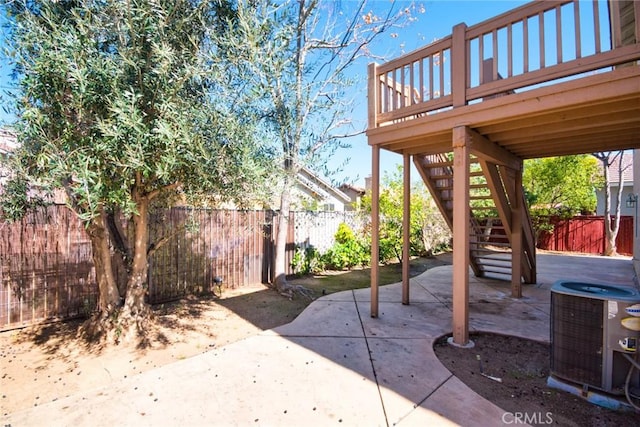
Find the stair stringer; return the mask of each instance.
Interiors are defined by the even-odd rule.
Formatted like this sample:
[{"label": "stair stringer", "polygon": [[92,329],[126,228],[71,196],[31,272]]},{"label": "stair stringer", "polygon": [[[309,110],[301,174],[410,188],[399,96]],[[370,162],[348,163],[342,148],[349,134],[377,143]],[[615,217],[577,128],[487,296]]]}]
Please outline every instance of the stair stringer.
[{"label": "stair stringer", "polygon": [[[453,171],[452,167],[447,165],[450,162],[443,153],[433,154],[413,157],[414,163],[423,180],[450,229],[453,231],[453,214],[452,193]],[[483,277],[484,273],[472,253],[469,254],[470,266],[476,277]],[[477,229],[477,221],[474,217],[472,212],[470,212],[471,229]],[[445,190],[438,185],[438,181],[442,181],[449,182]],[[474,243],[475,238],[470,240],[470,245]]]}]

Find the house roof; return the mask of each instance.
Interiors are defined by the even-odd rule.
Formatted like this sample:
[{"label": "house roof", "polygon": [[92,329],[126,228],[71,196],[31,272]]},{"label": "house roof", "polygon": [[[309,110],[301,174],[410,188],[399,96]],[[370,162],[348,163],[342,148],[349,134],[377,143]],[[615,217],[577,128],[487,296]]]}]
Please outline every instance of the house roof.
[{"label": "house roof", "polygon": [[0,153],[4,154],[9,153],[14,151],[17,146],[17,139],[15,134],[11,131],[7,129],[0,129]]},{"label": "house roof", "polygon": [[[623,170],[622,179],[623,183],[633,183],[633,151],[628,150],[623,152],[622,165]],[[615,184],[619,184],[619,174],[620,164],[617,158],[609,167],[609,173],[610,183]],[[599,165],[602,170],[602,164],[600,161]]]},{"label": "house roof", "polygon": [[349,191],[351,191],[361,196],[365,194],[366,190],[364,188],[345,183],[341,185],[340,185],[339,189],[344,192]]},{"label": "house roof", "polygon": [[351,202],[351,199],[341,191],[335,188],[329,183],[317,176],[314,172],[304,166],[299,172],[297,178],[298,183],[313,193],[325,197],[331,196],[346,203]]}]

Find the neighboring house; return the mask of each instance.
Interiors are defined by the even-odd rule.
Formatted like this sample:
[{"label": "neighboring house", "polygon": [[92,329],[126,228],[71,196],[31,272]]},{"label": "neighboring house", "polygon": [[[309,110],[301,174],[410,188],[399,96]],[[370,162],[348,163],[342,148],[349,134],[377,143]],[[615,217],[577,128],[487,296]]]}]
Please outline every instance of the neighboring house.
[{"label": "neighboring house", "polygon": [[[5,183],[9,177],[9,171],[4,164],[4,161],[15,151],[18,146],[17,137],[11,130],[5,129],[0,129],[0,192],[2,192]],[[59,189],[54,191],[52,196],[48,196],[44,199],[48,202],[56,204],[66,204],[66,196],[63,189]],[[32,187],[29,193],[30,196],[35,196],[39,194],[41,195],[37,187]]]},{"label": "neighboring house", "polygon": [[345,206],[345,210],[351,211],[356,210],[361,206],[361,202],[362,198],[365,194],[365,189],[363,188],[348,184],[342,184],[338,189],[348,196],[351,202]]},{"label": "neighboring house", "polygon": [[339,211],[344,211],[352,202],[351,198],[343,192],[337,189],[307,168],[302,168],[297,176],[297,181],[292,200],[292,210],[298,210]]},{"label": "neighboring house", "polygon": [[[339,211],[352,210],[352,204],[356,199],[335,188],[329,183],[319,177],[307,168],[304,168],[298,173],[296,186],[293,193],[292,206],[294,210]],[[6,159],[17,147],[17,142],[15,134],[8,130],[4,129],[0,129],[0,160]],[[3,166],[1,160],[0,163],[0,190],[8,176],[8,172]],[[65,199],[63,191],[57,191],[54,197],[54,203],[64,203]],[[224,203],[219,208],[235,209],[233,204]],[[357,189],[352,186],[354,195],[364,194],[364,190]]]},{"label": "neighboring house", "polygon": [[9,172],[4,165],[4,161],[7,159],[11,152],[13,152],[17,146],[17,142],[15,134],[10,131],[6,129],[0,129],[0,188],[2,188],[4,184],[8,177]]},{"label": "neighboring house", "polygon": [[[622,199],[620,206],[620,212],[622,216],[633,216],[635,213],[635,207],[626,207],[626,201],[630,194],[637,193],[634,191],[633,172],[634,167],[633,160],[633,151],[625,151],[623,155],[623,166],[622,184],[619,180],[619,164],[617,161],[609,167],[610,189],[610,193],[611,197],[610,204],[611,215],[615,214],[615,208],[617,201],[617,194],[621,184],[623,187]],[[597,202],[596,215],[604,215],[605,206],[604,187],[596,192]]]}]

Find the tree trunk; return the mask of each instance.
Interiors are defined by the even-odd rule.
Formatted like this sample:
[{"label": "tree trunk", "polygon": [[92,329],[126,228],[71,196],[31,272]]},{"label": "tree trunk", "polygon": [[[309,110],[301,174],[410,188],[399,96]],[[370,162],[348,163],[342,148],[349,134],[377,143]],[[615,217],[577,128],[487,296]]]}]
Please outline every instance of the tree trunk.
[{"label": "tree trunk", "polygon": [[279,292],[283,292],[287,290],[286,270],[286,246],[287,240],[290,210],[291,192],[291,183],[287,177],[280,198],[280,206],[279,219],[275,244],[275,248],[274,285]]},{"label": "tree trunk", "polygon": [[137,202],[138,214],[133,216],[134,233],[133,252],[133,257],[130,273],[127,284],[123,316],[135,318],[145,318],[149,313],[149,307],[145,300],[147,292],[148,268],[148,246],[149,234],[148,227],[149,201],[144,197],[138,197]]},{"label": "tree trunk", "polygon": [[276,239],[273,287],[282,295],[292,299],[296,293],[310,300],[314,298],[311,290],[301,285],[293,285],[288,283],[286,279],[286,248],[289,225],[291,194],[292,183],[287,177],[281,194],[279,218]]},{"label": "tree trunk", "polygon": [[78,332],[90,341],[102,339],[115,329],[114,321],[117,317],[118,311],[122,303],[122,299],[114,276],[108,234],[105,221],[106,216],[103,211],[99,216],[91,220],[86,226],[92,249],[92,255],[98,289],[97,313],[85,322]]},{"label": "tree trunk", "polygon": [[612,249],[611,256],[617,255],[617,248],[616,241],[620,226],[621,209],[621,205],[624,187],[623,182],[623,174],[626,167],[623,167],[624,152],[620,150],[618,161],[618,187],[615,210],[615,216],[613,224],[610,229],[608,229],[607,239],[609,240],[609,245]]},{"label": "tree trunk", "polygon": [[[616,240],[619,229],[620,221],[620,210],[623,186],[622,178],[624,169],[623,166],[623,152],[621,151],[614,155],[611,161],[611,153],[601,153],[597,157],[602,161],[605,184],[604,189],[605,193],[604,198],[605,206],[604,213],[605,245],[604,256],[617,256],[617,250]],[[615,211],[615,219],[612,225],[611,216],[611,199],[610,176],[609,166],[615,161],[619,161],[618,174],[618,182],[620,183],[618,187],[617,200]]]},{"label": "tree trunk", "polygon": [[611,220],[611,216],[606,213],[604,217],[605,239],[605,247],[604,256],[613,256],[617,255],[617,250],[616,241],[617,233],[613,233]]},{"label": "tree trunk", "polygon": [[87,229],[91,244],[96,277],[99,293],[98,306],[99,316],[103,318],[107,317],[113,313],[121,304],[121,298],[113,272],[108,236],[105,226],[105,214],[103,213],[90,222]]}]

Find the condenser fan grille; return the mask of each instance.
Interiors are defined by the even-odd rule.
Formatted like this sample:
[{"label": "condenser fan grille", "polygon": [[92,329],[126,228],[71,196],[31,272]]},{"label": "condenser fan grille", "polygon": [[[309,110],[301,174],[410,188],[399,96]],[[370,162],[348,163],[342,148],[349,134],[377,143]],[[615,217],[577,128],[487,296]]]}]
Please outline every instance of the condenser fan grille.
[{"label": "condenser fan grille", "polygon": [[568,380],[597,387],[602,387],[603,341],[603,316],[604,304],[602,300],[593,299],[556,293],[552,293],[552,323],[551,370],[553,374]]}]

